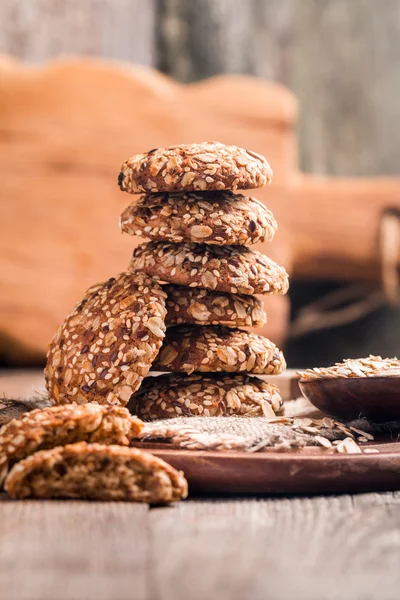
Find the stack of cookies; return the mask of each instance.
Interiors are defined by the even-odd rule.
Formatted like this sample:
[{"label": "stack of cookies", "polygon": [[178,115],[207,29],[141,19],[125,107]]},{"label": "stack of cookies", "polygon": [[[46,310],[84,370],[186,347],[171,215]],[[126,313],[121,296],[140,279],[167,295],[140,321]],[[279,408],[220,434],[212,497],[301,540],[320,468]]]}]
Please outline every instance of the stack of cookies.
[{"label": "stack of cookies", "polygon": [[251,151],[214,142],[157,149],[132,157],[123,164],[119,179],[120,190],[140,195],[121,215],[121,230],[129,234],[151,239],[136,248],[129,267],[134,279],[146,277],[161,284],[166,295],[166,335],[160,350],[152,364],[152,369],[172,373],[146,379],[140,389],[131,399],[129,406],[134,413],[145,419],[169,418],[179,416],[203,416],[240,415],[273,417],[281,411],[282,401],[277,388],[253,375],[280,374],[286,366],[282,353],[269,339],[240,328],[259,326],[265,323],[266,315],[257,294],[286,294],[288,287],[288,277],[284,268],[248,246],[273,239],[277,225],[272,213],[259,201],[235,191],[263,186],[271,181],[272,172],[265,158]]},{"label": "stack of cookies", "polygon": [[[49,346],[45,376],[50,399],[56,406],[35,411],[25,418],[15,420],[0,431],[0,483],[13,497],[78,497],[133,500],[151,502],[170,502],[187,496],[187,484],[183,475],[156,457],[127,446],[141,433],[142,424],[124,408],[128,403],[133,413],[149,420],[179,416],[210,416],[237,415],[273,417],[281,411],[282,401],[277,388],[256,376],[281,373],[286,365],[282,354],[272,341],[241,328],[264,325],[267,317],[256,294],[285,294],[289,286],[286,271],[270,259],[246,247],[257,242],[272,241],[277,226],[271,212],[259,201],[234,191],[269,184],[272,174],[266,159],[252,152],[216,142],[156,149],[125,161],[118,180],[122,190],[141,195],[121,214],[122,231],[151,239],[135,250],[128,270],[91,287],[59,328]],[[170,373],[143,381],[151,369]]]}]

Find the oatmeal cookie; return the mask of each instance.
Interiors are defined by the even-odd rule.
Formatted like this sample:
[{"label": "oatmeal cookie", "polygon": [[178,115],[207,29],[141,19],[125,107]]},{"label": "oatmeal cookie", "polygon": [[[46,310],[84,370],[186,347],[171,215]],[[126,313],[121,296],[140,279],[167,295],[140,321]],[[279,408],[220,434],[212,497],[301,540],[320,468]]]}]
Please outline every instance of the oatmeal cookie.
[{"label": "oatmeal cookie", "polygon": [[40,451],[22,460],[12,468],[5,482],[5,489],[12,498],[65,498],[146,502],[152,504],[162,504],[176,501],[187,496],[187,483],[184,475],[165,462],[149,453],[136,449],[115,445],[89,444],[82,442]]},{"label": "oatmeal cookie", "polygon": [[229,416],[236,415],[240,416],[257,417],[263,416],[271,418],[282,413],[283,402],[277,387],[258,378],[243,374],[234,375],[210,374],[205,375],[195,374],[190,375],[176,374],[170,374],[146,378],[141,387],[131,398],[128,407],[133,413],[146,420],[162,419],[183,416]]},{"label": "oatmeal cookie", "polygon": [[167,308],[166,325],[186,324],[209,325],[223,325],[233,327],[253,327],[265,325],[267,317],[261,301],[255,296],[249,295],[232,294],[224,292],[217,292],[199,288],[191,288],[169,284],[163,288],[167,295],[166,304]]},{"label": "oatmeal cookie", "polygon": [[269,258],[258,252],[242,246],[220,246],[189,243],[149,242],[140,245],[135,249],[129,267],[132,271],[141,271],[157,280],[195,288],[202,288],[225,292],[245,294],[285,294],[288,290],[288,276],[285,269]]},{"label": "oatmeal cookie", "polygon": [[112,444],[129,445],[132,439],[137,438],[142,430],[143,424],[139,419],[132,417],[127,409],[117,406],[104,406],[91,403],[80,406],[75,404],[38,409],[25,414],[22,418],[12,420],[0,430],[0,487],[10,466],[16,462],[40,450],[81,441],[98,442],[105,444]]},{"label": "oatmeal cookie", "polygon": [[286,365],[282,352],[269,339],[248,331],[220,326],[176,326],[168,329],[164,343],[158,356],[153,364],[154,370],[173,372],[185,372],[189,374],[193,372],[237,372],[244,371],[257,374],[279,374],[285,369]]},{"label": "oatmeal cookie", "polygon": [[93,401],[103,404],[114,404],[125,405],[133,392],[137,390],[148,371],[161,346],[165,331],[165,293],[155,281],[141,274],[122,273],[106,282],[91,287],[81,301],[60,327],[50,345],[45,372],[47,388],[51,397],[57,404],[74,403],[82,404]]},{"label": "oatmeal cookie", "polygon": [[272,241],[277,225],[272,213],[258,200],[228,191],[222,192],[205,192],[161,193],[142,196],[125,209],[121,216],[121,230],[131,235],[146,237],[156,241],[189,242],[223,245],[251,245],[259,242]]},{"label": "oatmeal cookie", "polygon": [[231,190],[255,188],[262,187],[271,181],[273,173],[266,159],[257,153],[234,146],[230,146],[217,142],[206,142],[194,144],[173,146],[165,148],[157,148],[145,153],[133,156],[123,163],[118,179],[119,189],[132,193],[147,193],[183,191]]}]

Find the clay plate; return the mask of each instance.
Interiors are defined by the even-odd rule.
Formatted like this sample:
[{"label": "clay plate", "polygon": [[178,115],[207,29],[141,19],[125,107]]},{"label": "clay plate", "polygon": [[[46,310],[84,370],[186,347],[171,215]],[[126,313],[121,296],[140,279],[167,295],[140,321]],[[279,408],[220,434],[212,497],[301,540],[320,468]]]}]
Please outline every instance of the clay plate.
[{"label": "clay plate", "polygon": [[341,454],[318,448],[307,448],[300,451],[289,451],[283,452],[271,451],[255,453],[172,450],[165,444],[142,444],[138,446],[162,458],[178,469],[183,470],[188,480],[190,493],[219,494],[304,494],[346,493],[395,490],[400,489],[400,442],[395,443],[367,444],[362,448],[378,448],[380,453],[368,454]]},{"label": "clay plate", "polygon": [[390,377],[322,378],[314,380],[304,381],[300,380],[299,385],[303,394],[310,402],[324,413],[342,420],[352,420],[362,416],[366,417],[375,422],[380,422],[400,420],[400,376]]}]

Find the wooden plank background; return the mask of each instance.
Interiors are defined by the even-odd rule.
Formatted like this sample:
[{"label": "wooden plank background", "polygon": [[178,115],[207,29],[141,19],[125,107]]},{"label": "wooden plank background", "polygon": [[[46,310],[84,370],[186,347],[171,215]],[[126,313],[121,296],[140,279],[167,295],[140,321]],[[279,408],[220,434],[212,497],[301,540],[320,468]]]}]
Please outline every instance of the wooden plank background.
[{"label": "wooden plank background", "polygon": [[[400,0],[167,0],[0,0],[0,52],[9,53],[32,64],[63,55],[91,55],[157,67],[180,81],[191,82],[220,73],[246,73],[281,82],[297,94],[301,109],[298,127],[300,164],[304,171],[339,176],[400,175],[400,68]],[[399,309],[384,308],[349,328],[342,328],[319,334],[290,343],[287,351],[290,362],[299,366],[330,363],[350,355],[363,355],[370,352],[391,355],[398,353]],[[299,306],[330,290],[300,283],[299,290],[292,284],[291,298],[294,307]],[[328,355],[315,357],[310,349],[318,353],[322,342]]]},{"label": "wooden plank background", "polygon": [[400,128],[392,125],[400,121],[400,68],[400,0],[282,0],[156,0],[3,0],[0,4],[0,50],[33,63],[64,54],[86,54],[156,66],[181,81],[194,81],[219,73],[248,73],[279,81],[291,88],[299,97],[301,109],[299,128],[302,167],[307,171],[340,175],[400,174]]},{"label": "wooden plank background", "polygon": [[396,600],[400,586],[400,493],[348,496],[281,499],[190,500],[172,507],[149,509],[145,506],[119,503],[49,502],[0,502],[2,517],[0,521],[0,587],[7,600],[127,600],[132,597],[138,600],[202,600],[206,598],[224,600],[264,600],[268,598],[283,600]]}]

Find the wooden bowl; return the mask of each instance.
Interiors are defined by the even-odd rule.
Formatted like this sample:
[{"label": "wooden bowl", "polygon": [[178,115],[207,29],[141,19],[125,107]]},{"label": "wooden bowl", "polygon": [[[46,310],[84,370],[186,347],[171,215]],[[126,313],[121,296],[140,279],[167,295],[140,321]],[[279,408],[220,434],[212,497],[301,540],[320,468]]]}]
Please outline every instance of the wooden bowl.
[{"label": "wooden bowl", "polygon": [[387,377],[377,376],[378,377],[334,378],[323,378],[312,380],[299,381],[299,386],[304,396],[316,407],[328,415],[344,420],[351,420],[361,417],[365,417],[375,422],[381,422],[395,420],[400,420],[400,376]]}]

